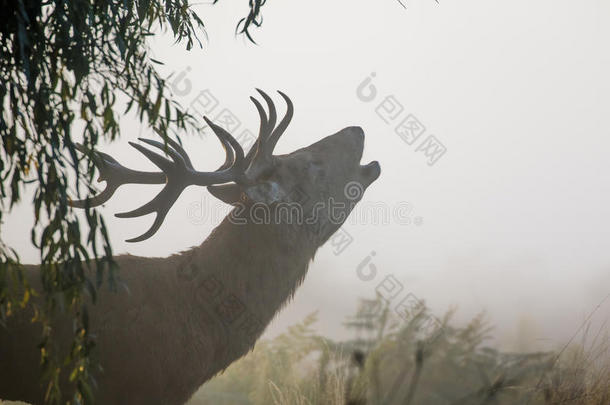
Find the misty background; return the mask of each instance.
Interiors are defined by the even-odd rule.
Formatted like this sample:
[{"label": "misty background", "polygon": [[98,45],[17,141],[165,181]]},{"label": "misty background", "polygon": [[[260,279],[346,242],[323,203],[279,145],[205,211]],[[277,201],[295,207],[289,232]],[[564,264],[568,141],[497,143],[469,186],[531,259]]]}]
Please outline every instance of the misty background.
[{"label": "misty background", "polygon": [[[398,283],[403,287],[391,300],[392,309],[409,294],[424,300],[440,318],[450,307],[458,307],[456,319],[463,322],[484,310],[494,326],[497,343],[508,349],[555,348],[569,339],[592,313],[592,329],[607,328],[610,312],[610,252],[610,119],[610,46],[610,3],[602,1],[454,1],[410,0],[404,8],[398,1],[270,1],[263,9],[264,25],[253,33],[258,46],[234,35],[235,23],[246,13],[247,3],[233,2],[197,6],[208,30],[203,50],[195,48],[188,53],[166,36],[151,40],[152,55],[166,64],[159,69],[170,77],[176,99],[194,113],[206,111],[210,117],[224,122],[239,139],[245,129],[257,134],[259,117],[249,99],[257,87],[271,93],[278,88],[290,96],[295,106],[294,120],[275,150],[285,154],[353,124],[363,127],[366,137],[363,161],[380,160],[382,175],[367,191],[359,207],[394,213],[386,223],[354,214],[342,228],[352,242],[341,250],[331,242],[320,250],[296,296],[269,327],[266,334],[273,335],[312,312],[319,311],[318,332],[331,336],[343,336],[341,321],[355,310],[358,297],[374,297],[376,290]],[[146,256],[166,256],[201,243],[229,209],[202,189],[189,187],[175,204],[158,233],[146,242],[130,244],[123,241],[147,230],[154,217],[119,219],[112,214],[142,206],[160,190],[160,186],[124,185],[103,208],[115,252]],[[8,245],[17,247],[23,263],[40,262],[28,234],[34,219],[28,194],[6,219],[4,230]],[[121,120],[122,138],[99,148],[127,166],[150,171],[155,167],[126,143],[139,137],[156,137],[128,115]],[[181,138],[198,170],[216,170],[225,154],[214,136],[185,136]],[[394,131],[398,124],[411,114],[426,128],[422,135],[410,146]],[[447,150],[432,166],[421,145],[431,134]],[[372,101],[365,101],[358,89],[366,79],[367,94],[376,93]],[[377,272],[370,282],[359,277],[358,269]],[[281,115],[284,107],[278,94],[273,95]],[[241,121],[226,121],[227,114]]]}]

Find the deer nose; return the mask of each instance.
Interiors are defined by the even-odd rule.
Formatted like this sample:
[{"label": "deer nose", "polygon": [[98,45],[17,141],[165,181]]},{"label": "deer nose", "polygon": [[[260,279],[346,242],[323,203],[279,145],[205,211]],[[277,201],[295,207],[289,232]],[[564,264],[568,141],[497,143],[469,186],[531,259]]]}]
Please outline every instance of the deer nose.
[{"label": "deer nose", "polygon": [[350,137],[354,138],[354,141],[358,144],[363,144],[364,140],[364,133],[363,129],[359,126],[353,126],[345,128],[347,133],[348,133]]},{"label": "deer nose", "polygon": [[353,148],[357,153],[361,153],[364,147],[364,132],[362,128],[358,126],[351,126],[344,129],[343,133],[345,134],[347,139],[345,139],[349,145],[350,149]]}]

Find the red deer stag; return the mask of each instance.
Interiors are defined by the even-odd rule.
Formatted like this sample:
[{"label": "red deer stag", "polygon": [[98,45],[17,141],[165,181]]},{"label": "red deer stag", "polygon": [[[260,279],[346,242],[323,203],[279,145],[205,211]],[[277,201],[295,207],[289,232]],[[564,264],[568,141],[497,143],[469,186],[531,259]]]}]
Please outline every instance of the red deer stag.
[{"label": "red deer stag", "polygon": [[[309,146],[285,155],[273,155],[273,150],[292,118],[293,107],[289,98],[280,92],[287,105],[287,113],[276,127],[276,110],[270,96],[258,90],[267,105],[267,112],[255,98],[251,98],[260,116],[260,132],[257,140],[247,155],[229,133],[204,117],[226,150],[226,162],[215,172],[196,172],[184,148],[169,139],[168,144],[146,139],[141,141],[165,152],[169,159],[138,144],[130,143],[163,171],[145,172],[128,169],[106,154],[94,151],[96,165],[107,185],[103,192],[87,201],[74,201],[74,207],[98,206],[107,201],[118,187],[124,184],[166,184],[155,198],[138,209],[116,215],[125,218],[157,213],[152,228],[131,242],[148,239],[159,229],[168,211],[184,189],[190,185],[205,186],[215,197],[236,207],[200,246],[165,258],[152,258],[123,255],[115,257],[129,292],[100,290],[98,302],[90,307],[90,327],[96,338],[95,357],[103,368],[96,376],[97,387],[94,393],[99,404],[183,405],[201,385],[249,351],[274,316],[293,294],[304,278],[316,251],[339,228],[362,195],[362,191],[380,175],[378,162],[360,165],[365,135],[360,127],[348,127]],[[38,343],[41,330],[24,315],[11,318],[7,329],[0,329],[0,398],[41,404],[43,395],[40,382]],[[57,342],[71,342],[69,322],[57,322]],[[26,274],[33,285],[40,286],[37,266],[26,266]],[[347,186],[361,185],[360,190],[348,192]]]}]

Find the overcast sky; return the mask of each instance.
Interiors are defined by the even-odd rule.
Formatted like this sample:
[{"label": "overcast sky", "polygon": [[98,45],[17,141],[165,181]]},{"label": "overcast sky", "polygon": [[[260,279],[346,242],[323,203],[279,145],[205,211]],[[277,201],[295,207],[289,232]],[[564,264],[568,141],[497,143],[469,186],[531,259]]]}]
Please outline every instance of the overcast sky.
[{"label": "overcast sky", "polygon": [[[362,125],[367,136],[363,161],[380,160],[383,176],[369,188],[361,205],[393,213],[386,224],[352,217],[343,228],[353,241],[347,247],[328,244],[321,249],[293,303],[285,309],[269,330],[273,333],[316,309],[320,311],[319,331],[337,335],[339,321],[353,310],[357,297],[370,297],[388,275],[404,287],[391,302],[396,306],[409,292],[426,301],[440,317],[450,306],[457,306],[459,322],[485,309],[508,347],[518,340],[519,326],[527,325],[533,345],[555,345],[571,336],[600,302],[593,319],[597,326],[610,319],[610,302],[601,302],[610,292],[610,125],[608,112],[610,107],[610,2],[602,1],[529,0],[493,1],[410,0],[405,10],[397,1],[312,0],[305,1],[269,1],[263,9],[264,25],[253,33],[258,47],[234,35],[235,23],[246,13],[247,1],[221,1],[218,6],[198,6],[209,36],[204,48],[188,52],[165,37],[151,43],[156,58],[165,62],[162,72],[173,73],[176,99],[199,110],[208,108],[210,117],[227,116],[227,110],[241,121],[234,134],[258,130],[258,116],[248,98],[256,88],[285,91],[295,103],[295,119],[278,145],[278,153],[293,151],[349,125]],[[130,186],[119,191],[104,209],[116,251],[146,256],[164,256],[201,243],[227,209],[201,189],[189,188],[174,206],[160,231],[151,239],[135,245],[122,242],[145,231],[153,218],[117,219],[112,214],[139,206],[154,196],[158,187]],[[6,220],[3,237],[18,250],[24,262],[37,262],[37,254],[28,240],[33,209],[24,203]],[[126,144],[138,136],[153,136],[131,116],[121,121],[124,138],[102,149],[132,167],[147,169],[152,165]],[[182,138],[199,170],[216,169],[224,155],[215,138]],[[394,131],[401,122],[415,119],[426,128],[410,145]],[[378,270],[373,280],[363,282],[357,271],[371,264]],[[425,147],[435,139],[447,152],[429,157]]]}]

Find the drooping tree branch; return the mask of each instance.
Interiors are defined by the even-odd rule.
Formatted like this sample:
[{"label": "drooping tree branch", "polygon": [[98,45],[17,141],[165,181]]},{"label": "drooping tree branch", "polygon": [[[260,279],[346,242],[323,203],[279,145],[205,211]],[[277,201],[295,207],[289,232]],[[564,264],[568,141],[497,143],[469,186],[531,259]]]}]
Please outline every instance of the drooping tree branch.
[{"label": "drooping tree branch", "polygon": [[[81,223],[70,207],[70,199],[90,194],[94,171],[92,154],[80,155],[74,145],[77,140],[91,151],[102,139],[112,140],[120,136],[119,116],[130,113],[165,138],[180,131],[201,131],[201,124],[169,96],[164,78],[155,70],[158,62],[150,56],[146,38],[160,32],[170,32],[177,42],[185,44],[187,51],[197,45],[202,48],[201,35],[205,35],[204,24],[188,0],[143,0],[133,1],[87,0],[0,0],[0,169],[0,322],[4,323],[17,309],[35,305],[36,320],[42,322],[41,351],[42,371],[48,388],[47,401],[60,404],[62,394],[58,387],[60,365],[67,364],[69,379],[75,388],[74,398],[63,398],[73,403],[90,403],[92,379],[89,354],[95,343],[89,332],[85,291],[95,300],[97,288],[104,282],[116,283],[110,239],[102,216],[94,209],[85,210],[86,225]],[[24,276],[17,251],[3,242],[1,225],[4,218],[22,198],[27,184],[33,192],[34,225],[31,230],[31,242],[39,250],[43,300],[35,304],[30,298],[35,293]],[[49,347],[54,328],[48,317],[57,308],[65,308],[74,318],[74,341],[68,358],[56,358]],[[238,23],[238,30],[252,40],[249,29],[260,26],[260,11],[266,0],[250,0],[250,14]]]}]

